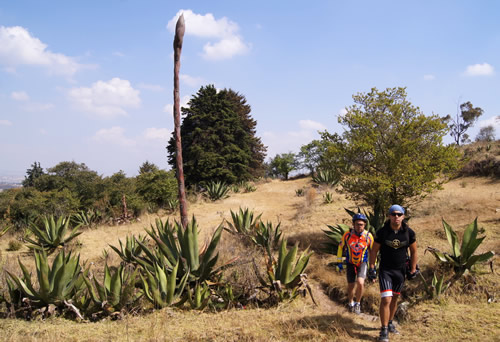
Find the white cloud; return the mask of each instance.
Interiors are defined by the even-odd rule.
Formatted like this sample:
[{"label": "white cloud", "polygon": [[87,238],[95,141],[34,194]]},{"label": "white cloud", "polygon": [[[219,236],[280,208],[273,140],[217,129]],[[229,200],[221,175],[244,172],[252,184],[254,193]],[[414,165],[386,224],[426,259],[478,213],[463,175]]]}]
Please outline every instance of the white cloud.
[{"label": "white cloud", "polygon": [[191,87],[197,87],[202,85],[206,83],[206,82],[203,78],[199,77],[195,77],[188,75],[184,74],[180,74],[179,77],[181,81]]},{"label": "white cloud", "polygon": [[109,129],[102,129],[96,132],[92,139],[94,141],[98,143],[105,144],[110,144],[117,145],[125,147],[131,147],[136,145],[135,141],[126,137],[125,134],[125,130],[121,127],[115,126]]},{"label": "white cloud", "polygon": [[7,71],[13,72],[17,66],[24,65],[31,65],[43,67],[55,74],[60,74],[69,76],[72,75],[85,66],[78,63],[72,58],[59,53],[54,53],[47,49],[47,45],[42,42],[37,38],[32,36],[25,28],[18,26],[8,27],[0,26],[0,64],[4,65]]},{"label": "white cloud", "polygon": [[325,130],[326,128],[323,124],[310,120],[300,120],[299,123],[299,125],[302,129],[307,130]]},{"label": "white cloud", "polygon": [[[185,95],[187,96],[183,96],[180,100],[180,107],[189,107],[188,104],[190,97],[189,95]],[[163,109],[163,111],[171,115],[173,115],[173,104],[167,104]]]},{"label": "white cloud", "polygon": [[22,106],[22,109],[26,111],[33,112],[47,111],[53,109],[55,106],[53,104],[49,103],[30,103]]},{"label": "white cloud", "polygon": [[125,54],[121,53],[123,52],[116,51],[112,53],[114,54],[112,55],[119,57],[125,57]]},{"label": "white cloud", "polygon": [[476,64],[467,66],[466,70],[464,73],[465,76],[489,76],[494,74],[494,67],[487,63],[484,63],[480,64]]},{"label": "white cloud", "polygon": [[143,135],[144,139],[149,140],[166,141],[170,138],[171,134],[172,131],[166,128],[157,128],[151,127],[153,128],[148,128],[144,131]]},{"label": "white cloud", "polygon": [[11,94],[11,98],[17,101],[28,101],[29,99],[29,97],[27,93],[23,91],[18,91],[20,92],[12,92]]},{"label": "white cloud", "polygon": [[237,55],[244,54],[250,49],[250,45],[244,42],[243,38],[239,34],[239,26],[225,17],[217,19],[210,13],[203,15],[194,13],[193,10],[181,10],[168,22],[167,27],[169,31],[174,32],[177,21],[182,13],[184,16],[186,27],[186,34],[208,39],[214,39],[218,41],[210,42],[203,47],[204,53],[203,57],[212,60],[218,60],[227,59]]},{"label": "white cloud", "polygon": [[142,83],[139,83],[138,86],[138,88],[144,89],[156,92],[161,92],[165,90],[165,88],[159,85]]},{"label": "white cloud", "polygon": [[496,131],[500,131],[500,115],[497,115],[485,120],[482,120],[478,122],[478,126],[482,128],[485,127],[489,126],[493,126],[494,127]]},{"label": "white cloud", "polygon": [[105,118],[109,118],[127,114],[126,109],[139,107],[141,101],[139,96],[140,92],[132,87],[129,81],[118,78],[114,78],[106,82],[102,81],[94,82],[90,88],[84,87],[70,89],[68,95],[75,105],[81,110],[94,113]]},{"label": "white cloud", "polygon": [[427,74],[423,76],[423,79],[427,81],[430,81],[435,80],[435,76],[431,74]]},{"label": "white cloud", "polygon": [[239,55],[244,54],[250,49],[242,40],[240,36],[232,36],[221,40],[214,44],[208,43],[203,47],[204,53],[204,57],[209,60],[217,60],[228,59],[235,55]]},{"label": "white cloud", "polygon": [[12,124],[13,123],[8,120],[0,120],[0,126],[11,126]]}]

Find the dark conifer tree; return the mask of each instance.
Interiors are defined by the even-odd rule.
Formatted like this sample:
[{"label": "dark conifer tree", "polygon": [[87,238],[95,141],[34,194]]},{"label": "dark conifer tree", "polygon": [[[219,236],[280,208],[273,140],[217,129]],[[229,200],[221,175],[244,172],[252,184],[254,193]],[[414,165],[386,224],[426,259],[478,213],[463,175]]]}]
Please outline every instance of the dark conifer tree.
[{"label": "dark conifer tree", "polygon": [[[256,121],[251,118],[250,113],[251,109],[243,96],[231,90],[218,91],[212,84],[201,88],[188,103],[189,107],[182,107],[183,120],[181,130],[185,180],[187,185],[200,184],[210,181],[222,181],[230,183],[246,180],[259,175],[263,172],[263,164],[266,148],[255,134]],[[173,139],[171,138],[167,147],[169,164],[175,169],[175,144]]]}]

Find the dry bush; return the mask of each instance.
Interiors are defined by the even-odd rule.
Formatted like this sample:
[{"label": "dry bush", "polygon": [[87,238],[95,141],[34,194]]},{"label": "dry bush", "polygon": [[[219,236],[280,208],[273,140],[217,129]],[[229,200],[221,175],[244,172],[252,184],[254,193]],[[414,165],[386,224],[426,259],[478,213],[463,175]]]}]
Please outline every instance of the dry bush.
[{"label": "dry bush", "polygon": [[317,196],[317,192],[315,188],[312,187],[307,190],[305,198],[306,200],[306,206],[308,206],[309,207],[313,205],[315,200]]}]

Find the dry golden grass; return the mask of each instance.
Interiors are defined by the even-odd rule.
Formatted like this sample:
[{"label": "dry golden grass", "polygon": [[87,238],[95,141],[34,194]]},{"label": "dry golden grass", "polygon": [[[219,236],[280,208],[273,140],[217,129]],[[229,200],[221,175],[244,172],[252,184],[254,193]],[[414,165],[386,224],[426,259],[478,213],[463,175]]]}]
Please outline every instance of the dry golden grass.
[{"label": "dry golden grass", "polygon": [[[345,275],[336,273],[328,264],[334,260],[334,256],[314,253],[307,272],[319,307],[314,306],[309,297],[271,309],[250,308],[216,313],[185,311],[167,309],[139,316],[127,316],[121,321],[103,321],[96,323],[78,323],[60,318],[31,322],[9,319],[0,320],[1,341],[39,341],[43,340],[102,341],[120,340],[141,341],[353,341],[373,340],[377,336],[379,323],[376,318],[379,297],[377,285],[368,284],[363,303],[364,310],[372,315],[356,316],[348,313],[341,304],[345,299]],[[229,198],[216,202],[206,202],[199,199],[189,207],[189,213],[197,218],[203,239],[208,239],[223,219],[230,219],[230,210],[248,207],[257,214],[261,213],[264,221],[280,222],[284,234],[291,243],[300,242],[301,247],[309,246],[316,252],[325,240],[322,229],[326,229],[326,224],[349,223],[350,219],[344,208],[356,209],[356,204],[328,188],[313,188],[309,177],[286,182],[277,180],[257,184],[257,192],[232,194]],[[476,217],[487,237],[479,251],[492,250],[500,254],[500,182],[482,178],[461,178],[444,185],[444,189],[431,195],[412,209],[410,225],[417,233],[421,267],[435,267],[434,258],[428,253],[424,256],[425,247],[430,246],[448,250],[441,222],[442,217],[459,232]],[[400,327],[404,334],[390,340],[413,341],[470,340],[495,341],[500,334],[498,319],[500,312],[498,302],[487,304],[485,292],[499,299],[500,275],[488,273],[486,268],[475,280],[475,284],[459,284],[437,304],[429,301],[422,302],[410,310],[407,320]],[[140,222],[122,226],[108,226],[86,231],[77,238],[82,245],[77,251],[86,259],[99,265],[103,263],[103,250],[132,234],[144,234],[144,228],[155,222],[156,215],[145,215]],[[255,250],[243,248],[229,233],[222,236],[220,253],[223,262],[238,254],[243,261],[259,256]],[[8,239],[4,237],[0,242],[0,268],[16,270],[18,256],[28,265],[32,258],[26,248],[13,252],[6,251]],[[243,262],[227,275],[247,279],[248,283],[255,281],[249,265]],[[335,194],[333,204],[322,204],[322,195],[326,190]],[[294,193],[297,188],[306,188],[306,196],[299,197]],[[109,263],[116,264],[120,261],[110,250]]]}]

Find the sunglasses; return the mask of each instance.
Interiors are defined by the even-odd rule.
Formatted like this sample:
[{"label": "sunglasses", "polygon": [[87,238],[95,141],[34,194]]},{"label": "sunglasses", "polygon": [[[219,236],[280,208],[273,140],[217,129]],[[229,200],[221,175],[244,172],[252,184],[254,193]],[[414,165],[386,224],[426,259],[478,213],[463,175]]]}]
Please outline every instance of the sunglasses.
[{"label": "sunglasses", "polygon": [[403,213],[392,213],[389,215],[394,216],[400,217],[404,215]]}]

